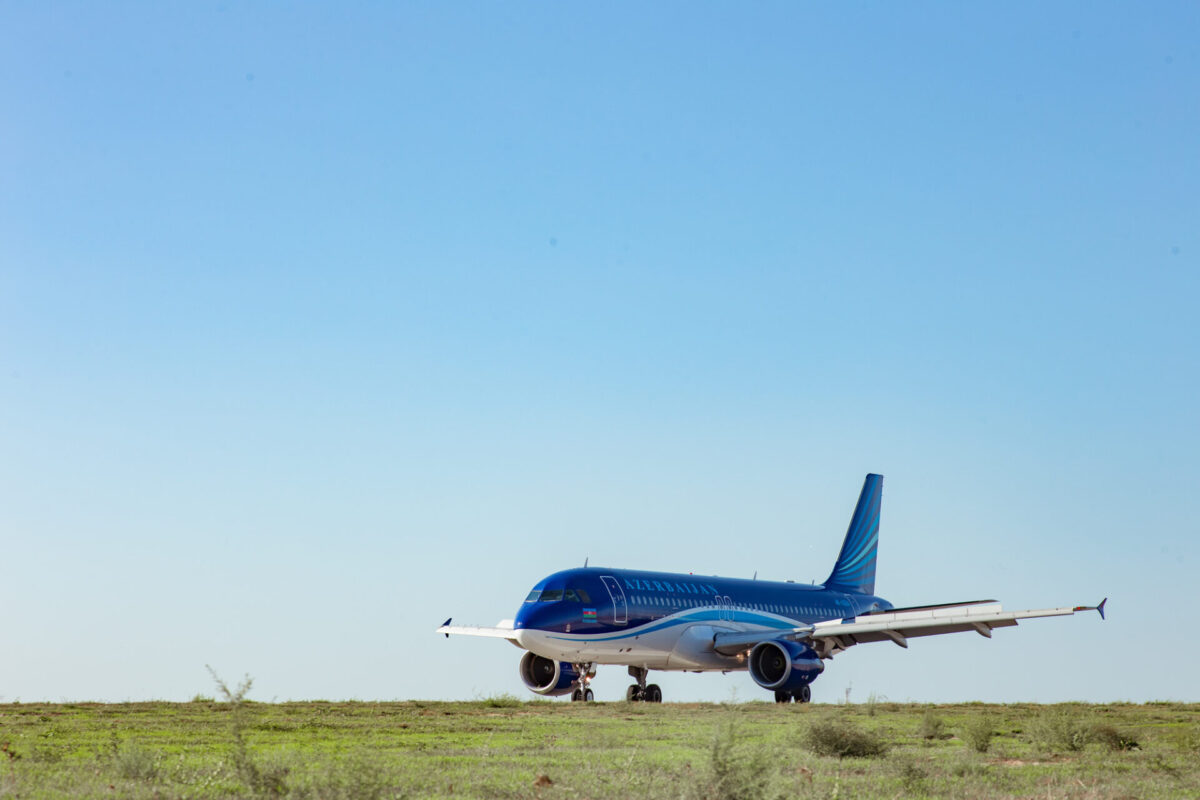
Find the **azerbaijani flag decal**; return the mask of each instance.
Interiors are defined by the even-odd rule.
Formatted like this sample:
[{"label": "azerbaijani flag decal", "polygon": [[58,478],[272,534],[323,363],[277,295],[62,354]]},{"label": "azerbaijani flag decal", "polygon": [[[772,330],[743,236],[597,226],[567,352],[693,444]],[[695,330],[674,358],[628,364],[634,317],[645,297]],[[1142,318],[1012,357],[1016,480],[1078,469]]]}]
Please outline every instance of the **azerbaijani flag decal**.
[{"label": "azerbaijani flag decal", "polygon": [[584,621],[597,621],[597,614],[596,609],[591,609],[585,608],[582,613]]}]

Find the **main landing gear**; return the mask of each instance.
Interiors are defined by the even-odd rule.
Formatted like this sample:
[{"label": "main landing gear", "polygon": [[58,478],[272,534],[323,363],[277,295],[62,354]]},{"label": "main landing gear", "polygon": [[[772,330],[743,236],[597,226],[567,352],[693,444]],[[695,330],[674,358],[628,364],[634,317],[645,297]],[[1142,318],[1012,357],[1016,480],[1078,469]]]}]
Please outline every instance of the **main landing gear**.
[{"label": "main landing gear", "polygon": [[594,692],[587,686],[595,676],[596,672],[594,665],[590,663],[573,664],[576,671],[579,675],[578,686],[572,691],[571,700],[574,702],[590,702],[594,701]]},{"label": "main landing gear", "polygon": [[802,687],[794,692],[780,691],[775,691],[775,703],[788,703],[794,701],[802,703],[807,703],[811,701],[811,689],[808,685]]},{"label": "main landing gear", "polygon": [[646,681],[648,672],[647,668],[631,666],[628,669],[629,674],[637,680],[637,684],[631,685],[627,688],[626,700],[630,702],[642,701],[660,703],[662,702],[662,693],[660,687],[656,684],[647,685]]}]

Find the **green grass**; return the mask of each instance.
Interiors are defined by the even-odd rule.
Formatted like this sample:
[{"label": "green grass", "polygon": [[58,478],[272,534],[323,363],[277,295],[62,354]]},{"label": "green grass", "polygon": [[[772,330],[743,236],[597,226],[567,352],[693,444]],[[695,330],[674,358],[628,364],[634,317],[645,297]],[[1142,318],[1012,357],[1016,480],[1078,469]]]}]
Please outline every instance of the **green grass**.
[{"label": "green grass", "polygon": [[[1017,797],[1103,799],[1200,796],[1200,706],[1170,703],[1099,705],[916,705],[881,702],[872,705],[658,704],[531,702],[502,695],[466,703],[400,702],[229,703],[200,698],[188,703],[0,704],[0,797],[232,798],[236,797],[339,798],[670,798],[702,800],[769,798]],[[813,748],[813,742],[861,736],[881,748]],[[971,731],[989,734],[982,753],[966,741]]]}]

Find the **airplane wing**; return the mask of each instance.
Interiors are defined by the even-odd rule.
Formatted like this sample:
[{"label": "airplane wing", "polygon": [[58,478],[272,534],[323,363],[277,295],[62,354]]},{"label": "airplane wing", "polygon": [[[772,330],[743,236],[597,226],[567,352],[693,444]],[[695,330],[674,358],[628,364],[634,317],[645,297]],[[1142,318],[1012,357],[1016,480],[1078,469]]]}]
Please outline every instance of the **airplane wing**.
[{"label": "airplane wing", "polygon": [[452,634],[506,639],[517,645],[517,641],[514,631],[514,620],[502,620],[494,627],[451,625],[452,618],[448,618],[435,632],[444,634],[447,638]]},{"label": "airplane wing", "polygon": [[1016,626],[1019,619],[1071,615],[1080,611],[1097,610],[1103,619],[1106,599],[1098,605],[1026,610],[1007,612],[997,603],[932,606],[869,614],[842,620],[833,620],[785,630],[717,634],[714,638],[714,649],[724,654],[737,654],[762,641],[777,639],[808,641],[822,658],[829,658],[856,644],[880,641],[889,641],[906,648],[908,639],[924,636],[973,631],[990,638],[992,628]]}]

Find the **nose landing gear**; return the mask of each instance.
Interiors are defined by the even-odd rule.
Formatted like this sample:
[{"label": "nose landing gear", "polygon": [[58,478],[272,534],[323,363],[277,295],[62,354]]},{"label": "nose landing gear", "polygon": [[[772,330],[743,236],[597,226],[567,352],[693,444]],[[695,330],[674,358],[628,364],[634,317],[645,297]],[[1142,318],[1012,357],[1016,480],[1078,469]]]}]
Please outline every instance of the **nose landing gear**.
[{"label": "nose landing gear", "polygon": [[572,702],[590,702],[594,701],[594,692],[590,689],[588,685],[595,676],[597,671],[592,663],[579,663],[573,665],[579,676],[576,687],[573,691],[571,697]]}]

